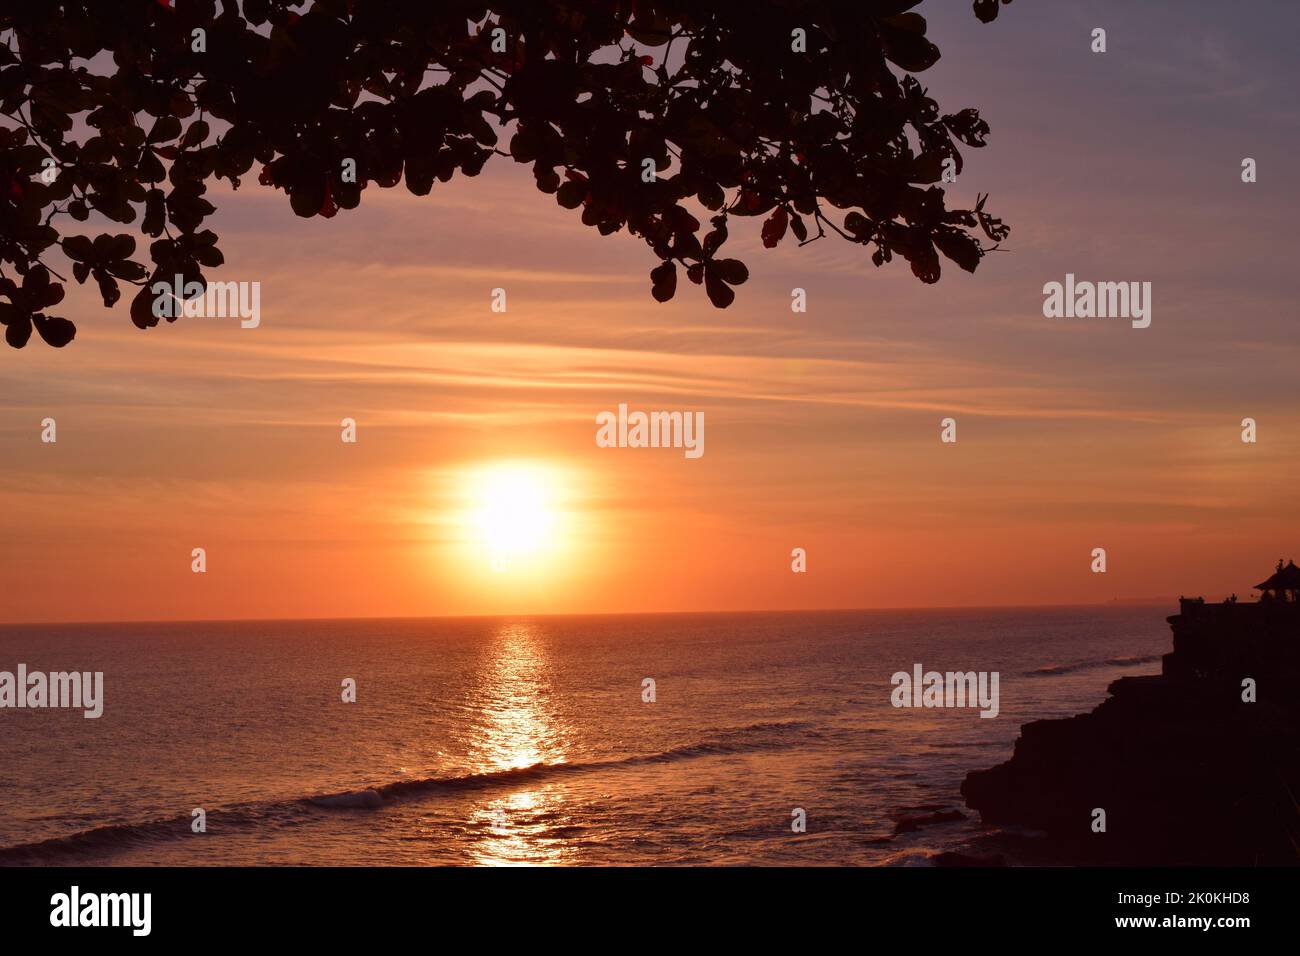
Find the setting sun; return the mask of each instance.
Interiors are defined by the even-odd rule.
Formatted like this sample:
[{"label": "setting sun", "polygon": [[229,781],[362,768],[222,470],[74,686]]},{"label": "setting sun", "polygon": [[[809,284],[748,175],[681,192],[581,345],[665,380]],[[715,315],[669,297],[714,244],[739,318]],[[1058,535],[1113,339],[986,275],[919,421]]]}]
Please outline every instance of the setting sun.
[{"label": "setting sun", "polygon": [[552,477],[542,468],[530,464],[506,463],[488,467],[471,475],[472,523],[496,570],[507,570],[512,559],[537,555],[552,549],[556,520],[555,501],[556,495]]},{"label": "setting sun", "polygon": [[491,570],[500,572],[517,570],[522,562],[554,557],[559,547],[562,489],[558,473],[553,467],[531,462],[497,462],[465,472],[465,543],[489,562]]},{"label": "setting sun", "polygon": [[602,501],[596,476],[570,462],[552,458],[514,457],[471,461],[421,477],[430,491],[421,519],[431,528],[431,542],[439,570],[436,586],[501,613],[524,607],[557,608],[560,601],[572,599],[583,581],[589,582],[593,568],[599,568]]}]

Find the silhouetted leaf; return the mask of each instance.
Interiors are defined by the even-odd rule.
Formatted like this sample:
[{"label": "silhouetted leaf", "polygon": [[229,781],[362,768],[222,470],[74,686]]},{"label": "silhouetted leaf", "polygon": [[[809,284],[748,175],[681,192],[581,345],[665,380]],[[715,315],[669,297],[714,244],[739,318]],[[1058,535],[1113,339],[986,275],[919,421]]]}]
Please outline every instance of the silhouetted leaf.
[{"label": "silhouetted leaf", "polygon": [[730,285],[737,285],[745,283],[749,276],[748,270],[744,263],[736,259],[713,260],[706,264],[706,271],[717,275]]},{"label": "silhouetted leaf", "polygon": [[35,327],[41,338],[50,346],[60,348],[65,346],[72,341],[76,333],[75,326],[68,320],[60,317],[48,316],[38,313],[32,316]]},{"label": "silhouetted leaf", "polygon": [[945,256],[955,262],[964,270],[973,273],[978,265],[982,252],[979,243],[966,233],[949,229],[941,229],[934,234],[934,243]]},{"label": "silhouetted leaf", "polygon": [[7,344],[14,348],[23,348],[30,338],[32,331],[32,323],[31,316],[24,314],[14,316],[10,321],[5,323],[6,327],[5,337]]},{"label": "silhouetted leaf", "polygon": [[666,302],[673,298],[676,291],[677,277],[675,262],[666,261],[651,271],[652,287],[652,295],[658,302]]},{"label": "silhouetted leaf", "polygon": [[763,244],[766,248],[775,248],[783,237],[787,228],[789,217],[785,209],[782,207],[775,210],[764,224],[761,233]]},{"label": "silhouetted leaf", "polygon": [[148,285],[140,288],[132,300],[130,311],[132,321],[139,329],[146,329],[157,325],[160,319],[153,314],[154,297],[150,290]]},{"label": "silhouetted leaf", "polygon": [[704,279],[707,295],[714,306],[720,308],[726,308],[734,301],[735,293],[723,280],[718,274],[706,266],[704,274]]},{"label": "silhouetted leaf", "polygon": [[[998,16],[999,10],[999,4],[998,0],[974,0],[974,11],[979,20],[985,23],[991,22]],[[1012,0],[1001,0],[1002,3],[1010,3]]]}]

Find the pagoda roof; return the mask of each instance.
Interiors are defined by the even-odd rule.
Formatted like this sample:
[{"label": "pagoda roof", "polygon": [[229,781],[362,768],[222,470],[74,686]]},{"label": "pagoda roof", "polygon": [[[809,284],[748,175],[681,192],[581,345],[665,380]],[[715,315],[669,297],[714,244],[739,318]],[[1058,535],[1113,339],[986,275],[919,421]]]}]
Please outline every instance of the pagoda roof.
[{"label": "pagoda roof", "polygon": [[1292,561],[1285,566],[1281,568],[1265,581],[1254,586],[1258,590],[1264,591],[1273,590],[1300,590],[1300,568]]}]

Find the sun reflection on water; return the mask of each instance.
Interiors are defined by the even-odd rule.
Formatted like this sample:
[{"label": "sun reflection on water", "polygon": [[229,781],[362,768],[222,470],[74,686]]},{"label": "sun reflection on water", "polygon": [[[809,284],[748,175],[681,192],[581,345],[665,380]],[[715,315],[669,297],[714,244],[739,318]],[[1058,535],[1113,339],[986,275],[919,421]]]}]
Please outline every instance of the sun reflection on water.
[{"label": "sun reflection on water", "polygon": [[[565,728],[547,704],[553,691],[550,678],[551,663],[546,647],[532,626],[520,623],[503,624],[490,648],[474,696],[474,708],[480,724],[475,745],[478,771],[485,774],[505,773],[530,768],[566,763]],[[490,797],[475,810],[473,822],[480,838],[472,854],[476,863],[490,865],[563,863],[574,853],[552,835],[558,827],[570,826],[562,788],[535,781],[522,782],[518,788],[489,791]]]}]

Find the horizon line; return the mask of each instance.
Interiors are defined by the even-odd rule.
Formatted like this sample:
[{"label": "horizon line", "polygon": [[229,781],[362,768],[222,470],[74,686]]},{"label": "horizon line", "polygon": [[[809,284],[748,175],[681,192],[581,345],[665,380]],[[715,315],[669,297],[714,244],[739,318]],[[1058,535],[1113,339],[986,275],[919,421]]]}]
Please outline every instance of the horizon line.
[{"label": "horizon line", "polygon": [[818,614],[919,611],[1013,610],[1167,606],[1177,602],[1177,598],[1146,597],[1138,598],[1112,599],[1104,602],[1074,603],[903,606],[784,608],[649,611],[572,612],[418,615],[377,615],[322,617],[267,617],[82,620],[57,620],[14,622],[0,622],[0,629],[34,627],[148,624],[304,623],[342,621],[375,621],[495,620],[513,618],[589,618],[671,616]]}]

